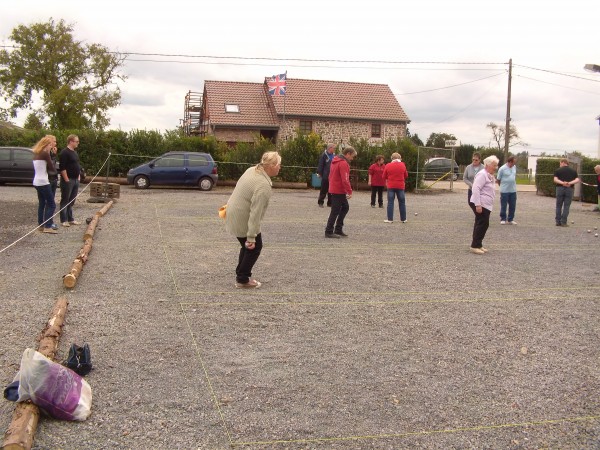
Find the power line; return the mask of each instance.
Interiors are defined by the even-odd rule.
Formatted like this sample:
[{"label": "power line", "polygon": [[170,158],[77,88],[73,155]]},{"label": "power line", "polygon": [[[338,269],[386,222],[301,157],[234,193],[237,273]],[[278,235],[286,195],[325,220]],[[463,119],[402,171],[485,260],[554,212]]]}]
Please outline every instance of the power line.
[{"label": "power line", "polygon": [[514,64],[514,66],[519,67],[525,68],[526,69],[540,71],[557,75],[580,79],[582,80],[596,82],[600,82],[600,80],[596,79],[591,79],[579,76],[564,73],[552,71],[550,70],[531,67],[522,65]]}]

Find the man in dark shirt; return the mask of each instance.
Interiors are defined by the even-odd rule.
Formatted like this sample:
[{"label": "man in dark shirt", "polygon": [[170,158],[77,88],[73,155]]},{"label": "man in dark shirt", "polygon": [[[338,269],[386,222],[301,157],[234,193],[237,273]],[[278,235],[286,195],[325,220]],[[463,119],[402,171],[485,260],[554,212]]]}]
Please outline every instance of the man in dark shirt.
[{"label": "man in dark shirt", "polygon": [[327,149],[324,151],[319,160],[317,170],[317,174],[321,179],[321,184],[320,191],[318,199],[318,203],[319,207],[324,207],[325,198],[327,195],[327,206],[331,206],[331,195],[328,191],[329,187],[329,182],[330,164],[334,157],[335,149],[335,145],[331,144],[328,144]]},{"label": "man in dark shirt", "polygon": [[75,135],[69,135],[67,139],[67,147],[60,152],[60,169],[61,179],[60,188],[61,192],[60,211],[60,218],[62,226],[67,227],[74,225],[79,225],[81,222],[75,220],[73,214],[73,205],[78,193],[80,170],[79,158],[76,150],[79,143],[79,138]]},{"label": "man in dark shirt", "polygon": [[556,190],[556,214],[555,218],[556,226],[568,227],[569,226],[567,222],[568,218],[570,205],[573,197],[574,185],[580,182],[577,172],[568,165],[567,159],[560,159],[560,167],[554,172],[554,183],[557,185]]}]

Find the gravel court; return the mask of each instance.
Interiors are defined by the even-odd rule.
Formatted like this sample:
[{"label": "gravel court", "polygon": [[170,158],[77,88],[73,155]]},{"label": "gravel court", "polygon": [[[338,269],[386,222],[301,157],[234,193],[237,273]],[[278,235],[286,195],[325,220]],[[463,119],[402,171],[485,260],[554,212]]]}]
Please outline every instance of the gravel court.
[{"label": "gravel court", "polygon": [[[275,190],[263,227],[265,246],[254,275],[266,284],[252,293],[234,289],[232,271],[238,244],[226,234],[215,212],[228,198],[230,190],[221,187],[209,193],[163,189],[139,191],[123,187],[122,198],[102,220],[88,264],[72,293],[61,349],[65,353],[69,342],[84,339],[91,343],[96,368],[88,377],[94,393],[93,415],[81,425],[43,419],[36,435],[36,448],[227,448],[231,446],[253,448],[524,448],[595,448],[599,438],[598,369],[598,272],[590,262],[599,244],[586,230],[599,223],[596,215],[574,205],[571,216],[577,223],[566,229],[553,227],[553,199],[519,193],[516,227],[501,226],[493,220],[485,242],[491,254],[479,256],[467,253],[473,219],[463,192],[434,195],[408,195],[409,223],[383,224],[384,210],[368,207],[368,193],[359,192],[353,197],[345,231],[352,236],[345,240],[326,240],[322,233],[329,210],[317,208],[315,191]],[[14,311],[10,343],[3,343],[4,379],[10,381],[23,348],[34,345],[34,336],[24,330],[41,330],[53,300],[39,298],[39,292],[61,293],[61,284],[33,264],[13,268],[39,254],[45,240],[2,257],[20,282],[3,283],[3,295],[12,290],[13,303],[30,303],[27,310]],[[82,243],[61,232],[61,243],[40,253],[53,262],[48,269],[63,275]],[[13,405],[3,402],[3,424],[8,424]]]}]

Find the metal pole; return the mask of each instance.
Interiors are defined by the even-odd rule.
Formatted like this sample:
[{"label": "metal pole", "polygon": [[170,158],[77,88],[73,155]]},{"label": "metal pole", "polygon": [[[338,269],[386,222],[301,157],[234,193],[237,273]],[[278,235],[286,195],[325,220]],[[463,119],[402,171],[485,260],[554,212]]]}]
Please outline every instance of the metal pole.
[{"label": "metal pole", "polygon": [[508,158],[509,143],[510,137],[510,125],[511,117],[510,119],[511,99],[511,91],[512,69],[512,57],[509,61],[508,87],[507,100],[506,118],[505,131],[505,136],[504,159],[504,164]]}]

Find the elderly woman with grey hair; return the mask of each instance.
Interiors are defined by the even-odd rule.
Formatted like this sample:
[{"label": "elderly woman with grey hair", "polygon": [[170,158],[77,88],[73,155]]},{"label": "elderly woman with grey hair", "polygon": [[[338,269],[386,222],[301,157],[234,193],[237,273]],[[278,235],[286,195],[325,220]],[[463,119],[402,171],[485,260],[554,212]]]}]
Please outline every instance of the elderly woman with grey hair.
[{"label": "elderly woman with grey hair", "polygon": [[472,195],[469,203],[475,214],[475,220],[470,251],[475,254],[483,254],[488,251],[483,245],[483,240],[489,227],[489,219],[493,206],[495,195],[495,179],[494,175],[498,167],[499,160],[494,154],[484,159],[484,170],[478,172],[474,179],[472,189]]},{"label": "elderly woman with grey hair", "polygon": [[236,280],[235,287],[240,288],[259,288],[262,284],[255,279],[251,278],[253,267],[261,253],[262,247],[261,222],[267,209],[272,191],[272,183],[271,178],[278,175],[281,165],[281,157],[276,151],[264,153],[260,163],[247,169],[238,181],[227,203],[225,222],[227,231],[237,238],[241,246],[236,269]]}]

